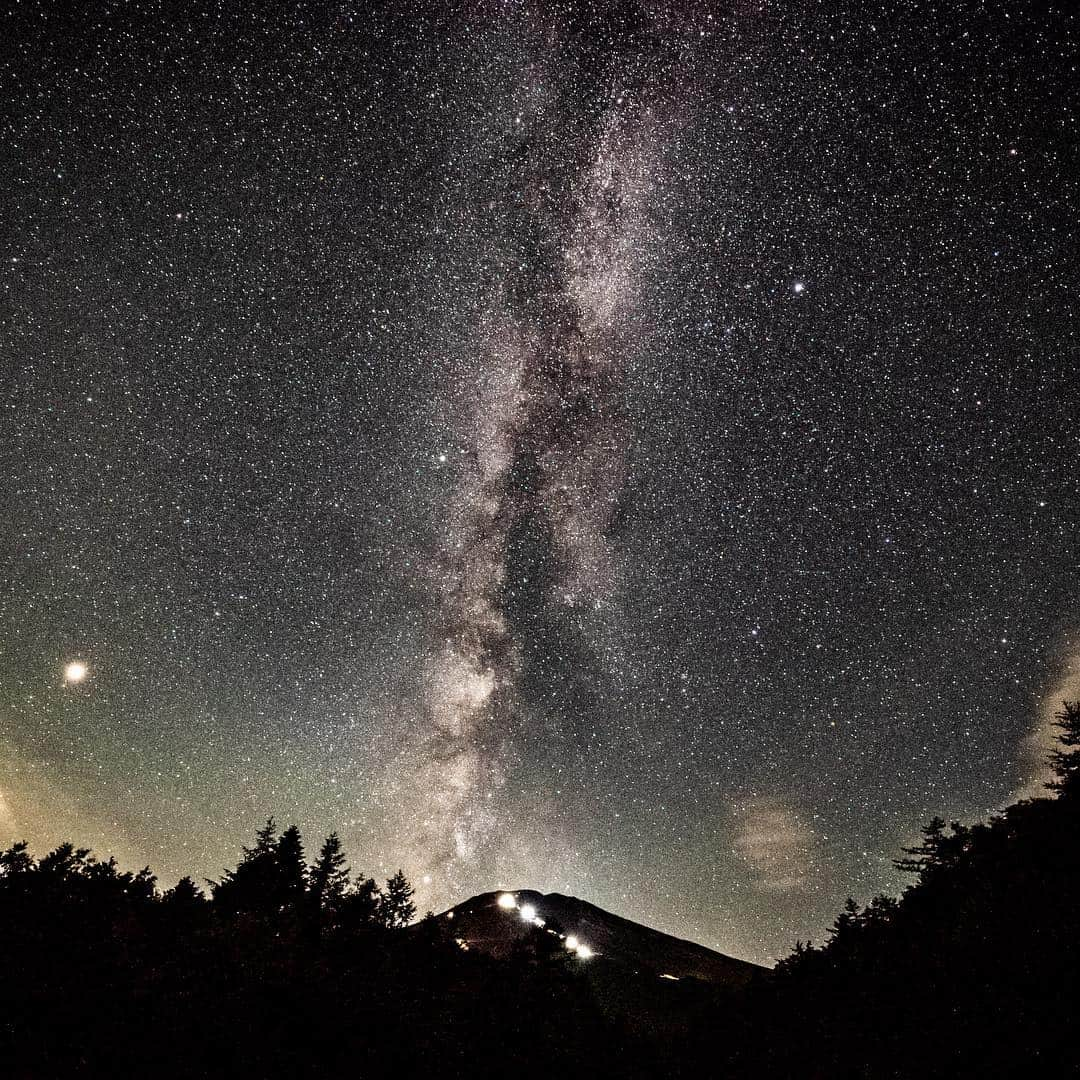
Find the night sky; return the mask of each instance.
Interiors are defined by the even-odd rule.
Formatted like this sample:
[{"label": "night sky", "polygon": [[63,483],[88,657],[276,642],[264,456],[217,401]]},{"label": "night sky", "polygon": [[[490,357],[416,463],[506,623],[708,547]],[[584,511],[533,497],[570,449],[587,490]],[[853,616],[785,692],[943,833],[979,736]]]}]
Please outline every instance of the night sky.
[{"label": "night sky", "polygon": [[403,866],[424,911],[500,886],[569,892],[629,917],[755,961],[783,955],[798,937],[820,939],[844,898],[900,887],[890,860],[930,816],[977,819],[1036,787],[1054,701],[1080,694],[1080,25],[1069,4],[731,0],[727,3],[89,3],[7,2],[0,65],[0,843],[24,837],[39,851],[67,837],[161,876],[218,877],[268,815],[301,825],[310,849],[337,828],[355,870],[381,877]]}]

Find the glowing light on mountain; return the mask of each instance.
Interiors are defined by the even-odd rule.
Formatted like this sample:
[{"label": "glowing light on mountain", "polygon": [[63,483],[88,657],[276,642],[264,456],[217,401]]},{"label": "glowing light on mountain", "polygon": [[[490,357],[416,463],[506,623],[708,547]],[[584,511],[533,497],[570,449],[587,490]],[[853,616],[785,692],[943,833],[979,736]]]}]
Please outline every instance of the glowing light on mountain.
[{"label": "glowing light on mountain", "polygon": [[[540,929],[544,929],[546,925],[545,919],[539,916],[536,906],[527,902],[519,905],[516,895],[507,891],[498,895],[496,901],[498,907],[508,912],[518,909],[520,920]],[[590,959],[595,955],[592,949],[581,941],[576,935],[565,936],[559,935],[568,951],[574,953],[579,959],[586,960]],[[547,933],[557,933],[553,929]]]}]

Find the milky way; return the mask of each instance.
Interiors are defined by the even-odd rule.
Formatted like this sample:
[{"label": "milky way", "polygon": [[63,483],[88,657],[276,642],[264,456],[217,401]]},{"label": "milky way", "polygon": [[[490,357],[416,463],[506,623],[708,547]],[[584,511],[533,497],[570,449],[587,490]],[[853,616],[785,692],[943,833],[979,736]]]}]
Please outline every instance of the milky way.
[{"label": "milky way", "polygon": [[624,484],[626,420],[622,397],[626,371],[625,308],[633,303],[642,217],[658,137],[657,119],[638,71],[644,60],[625,26],[592,49],[582,39],[599,28],[586,21],[568,40],[554,36],[543,59],[529,66],[508,143],[497,207],[505,247],[497,257],[489,305],[476,329],[475,410],[461,434],[468,456],[433,567],[432,588],[438,596],[431,655],[425,663],[417,761],[402,770],[416,782],[409,809],[423,816],[414,845],[438,872],[455,860],[472,861],[500,827],[488,800],[506,781],[505,758],[521,720],[518,679],[523,662],[521,639],[545,609],[600,608],[616,599],[618,560],[609,532]]}]

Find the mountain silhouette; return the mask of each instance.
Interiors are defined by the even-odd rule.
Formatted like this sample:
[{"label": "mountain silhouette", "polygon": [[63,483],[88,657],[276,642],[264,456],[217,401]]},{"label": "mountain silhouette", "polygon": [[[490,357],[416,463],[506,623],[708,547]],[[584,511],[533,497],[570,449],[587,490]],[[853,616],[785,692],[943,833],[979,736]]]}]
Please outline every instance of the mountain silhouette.
[{"label": "mountain silhouette", "polygon": [[556,942],[576,959],[590,967],[619,968],[636,975],[671,981],[693,980],[730,987],[743,986],[761,967],[626,919],[573,896],[523,889],[487,892],[474,896],[435,917],[441,934],[452,938],[463,948],[505,958],[541,935],[548,935],[552,947]]}]

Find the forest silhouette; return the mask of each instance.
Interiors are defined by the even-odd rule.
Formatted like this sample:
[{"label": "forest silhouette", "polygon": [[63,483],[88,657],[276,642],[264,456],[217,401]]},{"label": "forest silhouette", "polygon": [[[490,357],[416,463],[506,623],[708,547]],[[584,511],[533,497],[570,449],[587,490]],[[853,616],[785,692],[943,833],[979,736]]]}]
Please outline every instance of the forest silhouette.
[{"label": "forest silhouette", "polygon": [[1077,1074],[1080,931],[1080,703],[1063,704],[1048,797],[1018,802],[984,823],[969,826],[934,818],[896,863],[914,879],[899,899],[879,896],[864,908],[849,900],[821,946],[805,943],[743,989],[685,982],[648,987],[667,1016],[663,1024],[598,989],[594,976],[539,932],[500,960],[460,948],[429,916],[417,924],[412,887],[400,871],[383,884],[350,872],[337,835],[331,832],[309,864],[299,829],[267,822],[235,866],[204,891],[188,877],[162,892],[149,868],[134,874],[68,843],[38,858],[19,842],[0,854],[0,1076],[16,1078],[82,1076],[235,1077],[539,1076],[801,1078],[1016,1077]]}]

